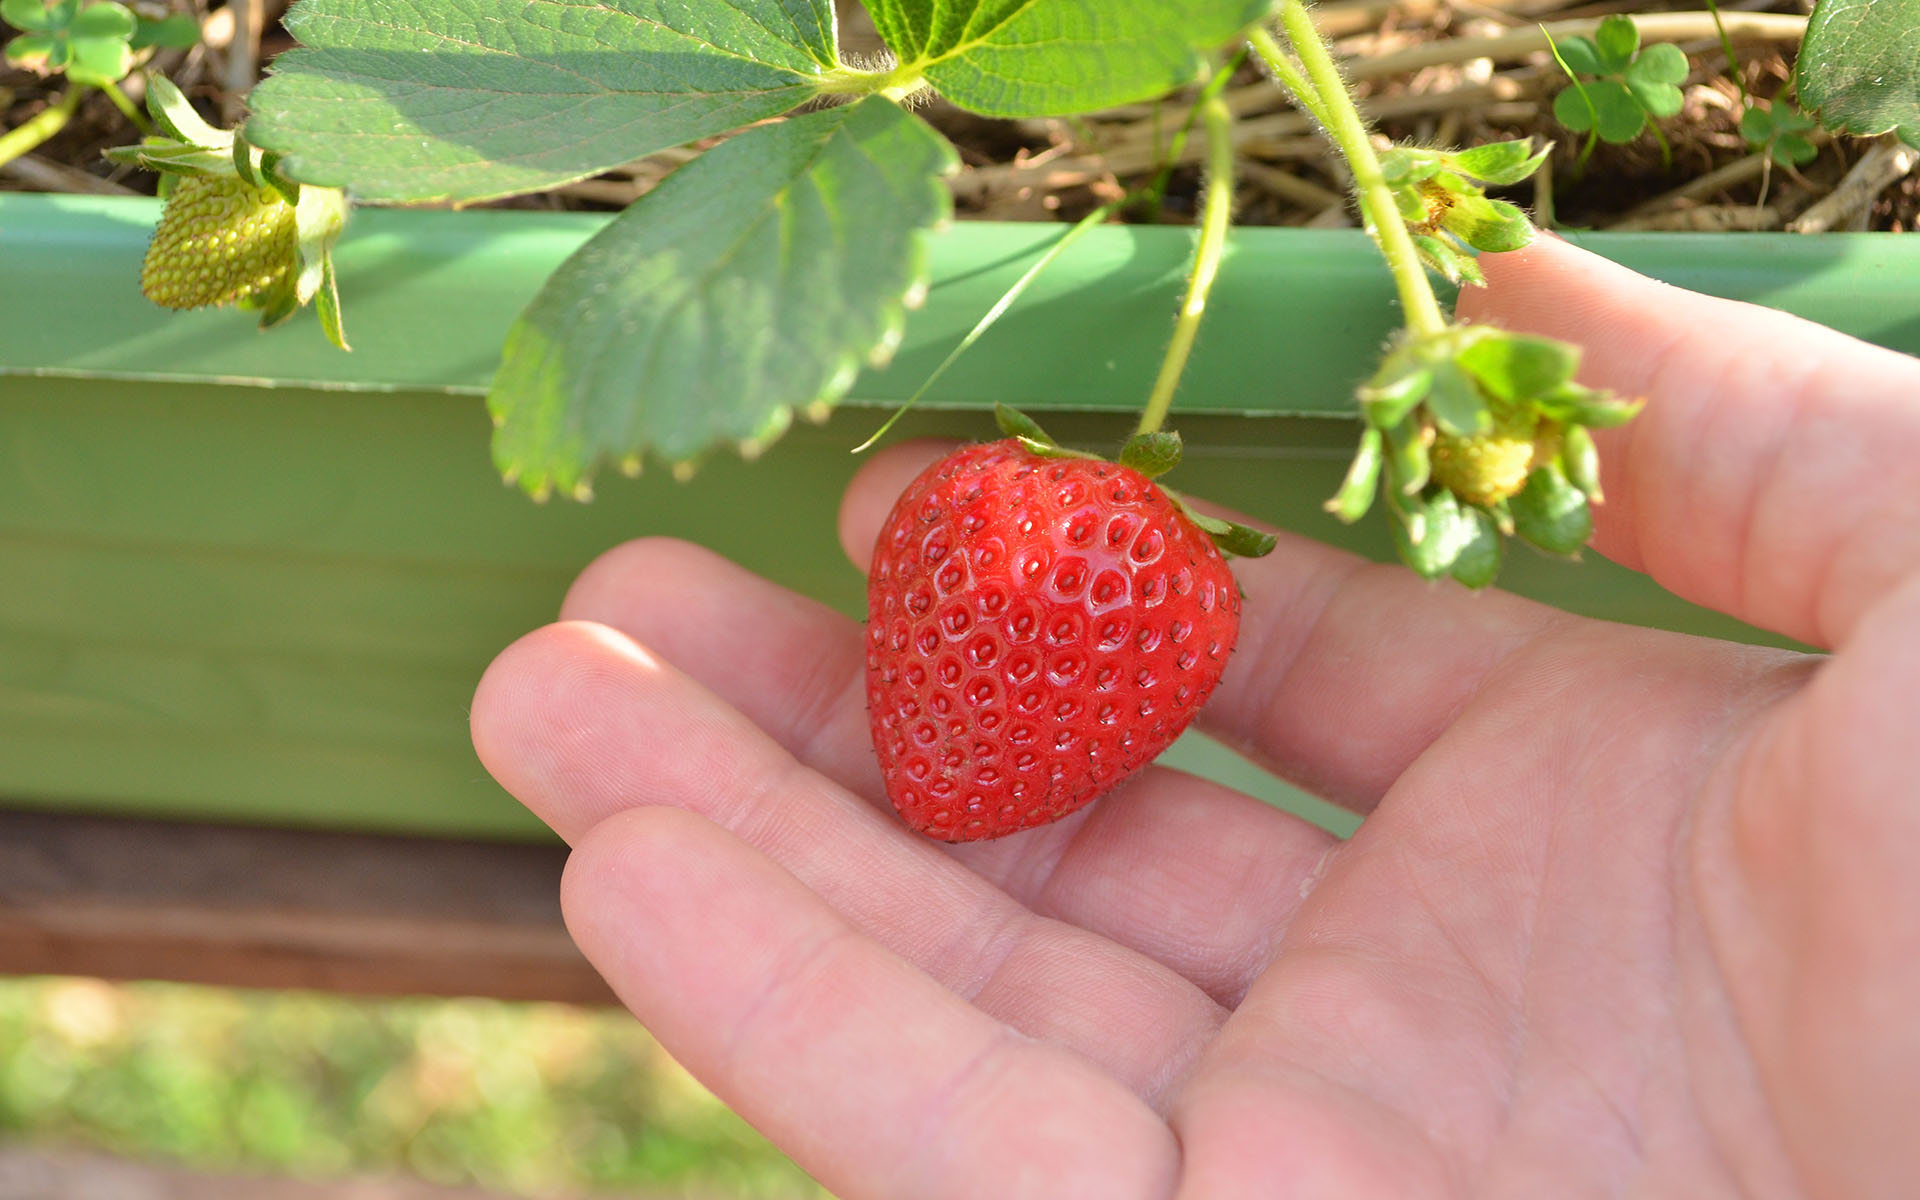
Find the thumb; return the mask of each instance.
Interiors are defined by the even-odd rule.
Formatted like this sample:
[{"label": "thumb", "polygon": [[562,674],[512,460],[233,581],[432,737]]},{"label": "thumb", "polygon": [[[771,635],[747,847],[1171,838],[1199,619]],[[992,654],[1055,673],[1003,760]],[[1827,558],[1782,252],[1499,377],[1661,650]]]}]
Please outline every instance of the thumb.
[{"label": "thumb", "polygon": [[1585,348],[1581,381],[1647,399],[1645,411],[1626,427],[1600,433],[1606,502],[1596,513],[1596,548],[1685,597],[1804,641],[1832,647],[1843,640],[1861,614],[1901,579],[1920,570],[1920,474],[1911,469],[1920,453],[1920,362],[1775,310],[1696,294],[1651,280],[1555,238],[1542,237],[1524,250],[1482,257],[1489,286],[1462,295],[1460,317],[1567,340]]}]

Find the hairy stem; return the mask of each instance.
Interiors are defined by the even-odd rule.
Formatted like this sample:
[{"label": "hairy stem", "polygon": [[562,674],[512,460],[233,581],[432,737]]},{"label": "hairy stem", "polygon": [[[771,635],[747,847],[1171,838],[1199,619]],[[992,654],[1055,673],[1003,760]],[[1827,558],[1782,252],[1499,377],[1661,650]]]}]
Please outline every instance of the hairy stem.
[{"label": "hairy stem", "polygon": [[1255,25],[1248,35],[1249,46],[1291,96],[1302,111],[1324,129],[1329,125],[1324,104],[1318,92],[1301,67],[1264,26]]},{"label": "hairy stem", "polygon": [[32,151],[59,132],[67,123],[77,108],[83,88],[71,83],[59,100],[12,130],[0,136],[0,165]]},{"label": "hairy stem", "polygon": [[1394,279],[1409,330],[1417,336],[1442,332],[1448,326],[1418,253],[1385,179],[1365,124],[1329,51],[1301,0],[1284,0],[1280,12],[1281,25],[1318,98],[1327,134],[1349,165],[1365,226],[1377,244]]},{"label": "hairy stem", "polygon": [[1206,189],[1197,244],[1187,290],[1161,368],[1136,430],[1140,434],[1157,432],[1163,424],[1192,349],[1221,258],[1232,213],[1234,186],[1234,150],[1232,142],[1232,112],[1216,90],[1210,88],[1199,104],[1206,141]]}]

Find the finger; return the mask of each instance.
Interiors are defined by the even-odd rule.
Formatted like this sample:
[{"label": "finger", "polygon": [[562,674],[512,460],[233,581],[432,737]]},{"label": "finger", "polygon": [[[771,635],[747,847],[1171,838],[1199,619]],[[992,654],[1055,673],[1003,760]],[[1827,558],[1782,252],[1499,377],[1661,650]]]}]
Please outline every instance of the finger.
[{"label": "finger", "polygon": [[856,622],[809,598],[772,583],[702,547],[665,537],[630,541],[600,556],[575,580],[562,606],[561,619],[594,621],[621,631],[712,691],[798,759],[848,789],[884,807],[884,788],[872,746],[866,707],[863,632]]},{"label": "finger", "polygon": [[1026,1034],[1071,1048],[1152,1100],[1161,1099],[1217,1028],[1223,1014],[1194,984],[1150,959],[1078,927],[1037,916],[896,821],[802,765],[749,721],[684,675],[612,629],[576,621],[536,631],[505,651],[484,677],[474,705],[475,748],[497,780],[570,842],[623,811],[652,806],[686,808],[730,831],[796,876],[856,927],[989,1013]]},{"label": "finger", "polygon": [[1920,485],[1912,466],[1920,454],[1920,362],[1774,310],[1691,293],[1648,279],[1556,239],[1542,237],[1526,250],[1485,257],[1489,287],[1462,295],[1461,316],[1572,341],[1585,347],[1582,380],[1649,401],[1636,421],[1601,435],[1606,501],[1597,514],[1596,549],[1651,576],[1676,593],[1760,626],[1829,648],[1841,643],[1861,613],[1900,579],[1920,569]]},{"label": "finger", "polygon": [[[1010,839],[952,849],[953,856],[1032,910],[1100,934],[1164,963],[1224,1005],[1235,1004],[1299,901],[1301,885],[1334,842],[1326,833],[1237,793],[1174,771],[1150,771],[1102,801],[1088,816]],[[568,596],[562,615],[618,628],[710,690],[800,761],[889,813],[871,744],[864,694],[864,641],[855,623],[697,546],[649,538],[611,550],[585,571]]]},{"label": "finger", "polygon": [[[1245,594],[1239,639],[1221,684],[1199,718],[1201,725],[1314,794],[1366,811],[1477,694],[1485,680],[1516,652],[1577,620],[1543,606],[1495,591],[1477,595],[1451,584],[1431,585],[1398,566],[1379,566],[1310,540],[1282,533],[1275,551],[1260,559],[1236,559],[1231,566]],[[878,457],[854,478],[842,508],[842,540],[851,550],[870,545],[891,502],[937,447],[906,445]]]},{"label": "finger", "polygon": [[627,1005],[682,1063],[836,1194],[848,1197],[1082,1197],[1105,1200],[1167,1195],[1177,1169],[1178,1151],[1166,1126],[1128,1090],[1067,1051],[1024,1038],[962,1002],[908,963],[869,939],[779,865],[703,819],[669,809],[636,809],[605,821],[581,841],[568,865],[562,901],[573,937]]}]

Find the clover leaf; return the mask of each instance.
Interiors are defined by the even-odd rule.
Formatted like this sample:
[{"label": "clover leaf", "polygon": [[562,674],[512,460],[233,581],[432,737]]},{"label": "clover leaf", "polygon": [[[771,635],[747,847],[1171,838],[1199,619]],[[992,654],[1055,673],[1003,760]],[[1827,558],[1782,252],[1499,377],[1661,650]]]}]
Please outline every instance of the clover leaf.
[{"label": "clover leaf", "polygon": [[1776,103],[1773,109],[1750,108],[1741,116],[1740,127],[1743,136],[1749,145],[1770,155],[1774,162],[1784,167],[1799,167],[1811,162],[1819,152],[1807,135],[1814,127],[1814,121],[1792,105]]},{"label": "clover leaf", "polygon": [[1679,85],[1686,80],[1690,68],[1685,53],[1668,42],[1641,48],[1638,29],[1631,17],[1616,13],[1602,21],[1592,38],[1577,35],[1552,44],[1552,51],[1573,84],[1556,95],[1553,105],[1554,117],[1570,132],[1590,134],[1580,159],[1583,164],[1598,140],[1617,145],[1630,142],[1650,127],[1661,145],[1663,160],[1671,164],[1670,148],[1655,121],[1678,114],[1685,100]]},{"label": "clover leaf", "polygon": [[56,0],[51,4],[38,0],[0,0],[0,17],[25,32],[10,41],[5,48],[6,62],[66,75],[76,83],[102,88],[118,82],[133,68],[134,56],[133,40],[139,23],[130,9],[110,1],[82,7],[79,0]]}]

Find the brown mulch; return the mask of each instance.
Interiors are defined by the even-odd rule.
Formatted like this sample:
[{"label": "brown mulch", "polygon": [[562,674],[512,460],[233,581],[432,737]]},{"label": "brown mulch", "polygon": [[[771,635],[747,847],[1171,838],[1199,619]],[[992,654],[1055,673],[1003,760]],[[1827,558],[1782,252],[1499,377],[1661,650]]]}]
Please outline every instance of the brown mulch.
[{"label": "brown mulch", "polygon": [[[1818,159],[1801,169],[1781,169],[1747,146],[1737,130],[1744,96],[1771,102],[1789,83],[1793,42],[1779,37],[1737,36],[1731,64],[1709,24],[1679,42],[1693,63],[1682,113],[1661,123],[1671,158],[1650,134],[1622,147],[1600,146],[1582,163],[1582,138],[1557,127],[1550,104],[1566,79],[1545,51],[1474,56],[1471,51],[1530,35],[1538,25],[1610,14],[1699,13],[1703,3],[1567,3],[1562,0],[1331,0],[1319,6],[1322,23],[1363,78],[1356,87],[1386,137],[1429,144],[1469,145],[1518,136],[1556,142],[1542,177],[1505,193],[1545,223],[1580,228],[1735,230],[1799,227],[1908,231],[1920,224],[1920,173],[1912,170],[1854,198],[1851,187],[1819,210],[1812,207],[1837,189],[1883,139],[1823,138]],[[1069,220],[1154,178],[1188,113],[1183,97],[1173,99],[1067,120],[986,120],[935,102],[922,112],[958,146],[965,167],[953,183],[963,219]],[[1244,224],[1337,226],[1353,224],[1341,169],[1322,141],[1255,67],[1241,65],[1227,94],[1240,120],[1236,219]],[[206,42],[187,51],[166,51],[154,63],[216,117],[236,118],[261,65],[292,43],[277,21],[287,0],[266,0],[257,48],[225,0],[139,0],[148,7],[190,9],[206,20]],[[64,132],[28,158],[0,168],[0,190],[152,192],[152,177],[102,161],[100,151],[137,138],[117,109],[96,93]],[[508,206],[600,210],[623,207],[692,154],[676,149],[544,194],[502,202]],[[24,71],[0,68],[0,125],[14,126],[57,97],[57,87]],[[1161,209],[1149,219],[1185,222],[1196,205],[1199,181],[1195,167],[1177,163]],[[858,5],[842,2],[841,39],[849,54],[872,54],[880,47]],[[1719,6],[1729,22],[1751,13],[1805,14],[1807,3],[1736,2]],[[1425,64],[1393,71],[1410,54]],[[1867,166],[1885,165],[1889,147]]]}]

